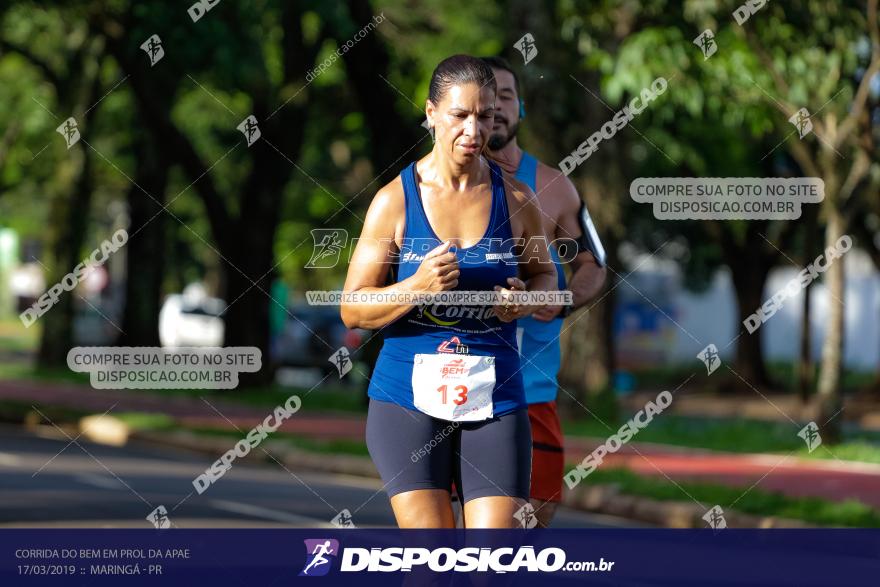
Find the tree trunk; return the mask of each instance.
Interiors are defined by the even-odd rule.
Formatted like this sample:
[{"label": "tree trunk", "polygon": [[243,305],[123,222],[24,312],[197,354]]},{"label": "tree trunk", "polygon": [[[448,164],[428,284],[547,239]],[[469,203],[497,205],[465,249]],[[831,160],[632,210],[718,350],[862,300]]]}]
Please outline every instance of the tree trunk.
[{"label": "tree trunk", "polygon": [[757,225],[753,220],[748,227],[748,232],[742,243],[736,242],[730,228],[722,225],[720,235],[724,262],[730,268],[738,309],[738,319],[736,328],[740,333],[737,339],[737,353],[734,369],[738,377],[734,377],[733,384],[738,389],[742,384],[739,377],[758,389],[772,387],[772,383],[767,372],[763,354],[763,346],[760,328],[750,335],[742,323],[763,304],[765,283],[776,258],[770,256],[762,245],[763,241],[757,233],[765,229],[763,225]]},{"label": "tree trunk", "polygon": [[[261,139],[249,148],[255,149],[252,157],[253,167],[243,190],[247,197],[242,199],[242,210],[240,216],[233,224],[233,238],[218,239],[223,268],[224,298],[226,302],[224,346],[249,346],[259,348],[262,354],[261,370],[256,373],[239,375],[242,386],[259,386],[271,383],[274,375],[269,352],[270,332],[269,306],[274,303],[270,297],[274,275],[274,241],[279,219],[281,195],[290,174],[290,164]],[[264,129],[264,136],[276,146],[281,143],[274,135],[281,132],[276,125]],[[327,348],[328,357],[334,349]],[[291,160],[296,160],[298,155],[294,154]]]},{"label": "tree trunk", "polygon": [[[47,273],[47,289],[58,283],[81,262],[88,224],[89,212],[93,189],[92,160],[87,147],[81,143],[81,147],[68,154],[73,159],[61,164],[69,171],[79,167],[72,193],[62,192],[55,197],[50,209],[51,225],[54,229],[49,238],[50,267]],[[57,302],[40,319],[43,328],[37,358],[37,368],[66,368],[67,353],[73,347],[73,326],[76,290],[61,292]],[[66,174],[62,171],[59,183],[64,184]]]},{"label": "tree trunk", "polygon": [[122,322],[122,332],[117,343],[123,346],[159,346],[158,317],[161,305],[162,285],[165,272],[166,222],[166,212],[161,208],[164,203],[169,170],[167,160],[161,156],[159,147],[150,132],[135,130],[134,147],[136,165],[135,180],[151,197],[132,184],[127,199],[130,222],[128,230],[130,238],[126,246],[126,265],[125,300]]},{"label": "tree trunk", "polygon": [[[826,284],[829,297],[828,303],[829,313],[821,360],[821,370],[818,382],[817,394],[819,405],[819,418],[818,425],[823,442],[834,444],[841,440],[841,430],[839,412],[842,407],[841,381],[844,325],[844,309],[843,305],[845,272],[844,268],[845,256],[835,259],[825,273]],[[845,232],[844,220],[828,193],[827,209],[828,213],[825,244],[826,248],[835,246],[838,240]]]},{"label": "tree trunk", "polygon": [[801,322],[800,345],[799,359],[796,368],[796,374],[797,380],[796,384],[798,394],[803,404],[808,403],[813,381],[813,371],[814,367],[812,357],[811,347],[810,314],[812,291],[811,284],[803,289],[803,298]]},{"label": "tree trunk", "polygon": [[[799,359],[796,366],[796,388],[802,403],[807,405],[812,387],[814,366],[812,358],[810,322],[810,314],[812,291],[812,284],[808,284],[803,290],[803,299],[801,320],[800,347]],[[802,265],[806,267],[815,257],[816,233],[818,229],[818,206],[806,206],[804,213],[804,235]]]},{"label": "tree trunk", "polygon": [[[736,373],[749,383],[756,387],[769,387],[771,384],[764,360],[761,334],[760,329],[751,334],[744,332],[737,340],[737,355],[735,365]],[[743,329],[743,323],[746,318],[760,308],[764,300],[764,286],[769,272],[768,268],[753,267],[751,271],[733,272],[733,279],[738,307],[738,328]]]},{"label": "tree trunk", "polygon": [[243,373],[239,375],[240,383],[239,387],[266,385],[272,381],[269,351],[269,306],[271,302],[267,294],[271,293],[272,257],[257,253],[248,247],[257,246],[272,248],[274,232],[256,230],[239,252],[224,252],[225,259],[222,264],[225,284],[225,299],[228,305],[224,315],[225,325],[224,346],[245,346],[259,348],[262,354],[260,371],[256,373]]}]

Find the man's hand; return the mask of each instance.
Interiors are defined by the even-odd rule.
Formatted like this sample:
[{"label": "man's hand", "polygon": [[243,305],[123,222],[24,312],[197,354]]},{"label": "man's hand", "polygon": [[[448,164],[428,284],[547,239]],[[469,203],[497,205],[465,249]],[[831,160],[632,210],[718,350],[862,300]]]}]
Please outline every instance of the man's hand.
[{"label": "man's hand", "polygon": [[531,314],[534,319],[544,322],[548,322],[559,316],[563,309],[563,306],[556,305],[554,306],[543,306]]}]

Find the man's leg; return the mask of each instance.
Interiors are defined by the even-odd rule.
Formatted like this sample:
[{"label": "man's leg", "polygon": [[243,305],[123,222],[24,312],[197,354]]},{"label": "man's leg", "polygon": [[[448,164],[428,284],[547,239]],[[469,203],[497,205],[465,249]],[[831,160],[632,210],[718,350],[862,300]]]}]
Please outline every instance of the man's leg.
[{"label": "man's leg", "polygon": [[530,502],[534,508],[539,527],[549,527],[562,496],[562,484],[564,469],[563,437],[555,401],[549,402],[530,404],[528,410],[532,433],[532,469],[530,493]]}]

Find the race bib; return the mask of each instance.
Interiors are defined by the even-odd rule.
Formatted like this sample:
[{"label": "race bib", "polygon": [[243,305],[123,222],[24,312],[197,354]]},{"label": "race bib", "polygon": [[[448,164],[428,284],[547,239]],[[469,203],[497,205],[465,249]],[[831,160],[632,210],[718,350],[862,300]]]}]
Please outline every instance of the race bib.
[{"label": "race bib", "polygon": [[473,355],[425,354],[415,354],[412,381],[415,407],[424,413],[436,418],[451,421],[479,421],[493,418],[493,408],[492,395],[495,384],[495,370],[494,357]]}]

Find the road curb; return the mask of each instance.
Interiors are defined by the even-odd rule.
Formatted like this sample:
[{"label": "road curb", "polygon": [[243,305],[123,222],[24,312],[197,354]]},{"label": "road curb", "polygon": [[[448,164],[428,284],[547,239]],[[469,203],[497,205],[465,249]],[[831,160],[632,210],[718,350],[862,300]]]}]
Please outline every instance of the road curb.
[{"label": "road curb", "polygon": [[[621,494],[616,484],[596,484],[564,491],[563,504],[574,509],[616,516],[672,528],[709,528],[702,518],[708,509],[691,503],[658,500],[637,496]],[[321,454],[294,448],[282,441],[271,441],[266,444],[266,450],[272,457],[259,450],[253,451],[246,458],[262,461],[274,461],[288,468],[327,473],[352,475],[376,479],[380,478],[370,458],[351,455]],[[219,456],[230,449],[233,444],[228,438],[204,438],[188,432],[151,432],[133,431],[130,438],[134,440],[178,448]],[[728,527],[745,528],[804,528],[819,527],[802,521],[771,516],[758,516],[725,510],[724,517]]]},{"label": "road curb", "polygon": [[[705,508],[695,503],[676,501],[658,500],[621,493],[617,484],[596,484],[563,492],[563,505],[584,511],[613,515],[673,528],[709,528],[703,517],[712,506]],[[723,515],[728,527],[743,528],[809,528],[820,527],[803,521],[772,516],[759,516],[737,512],[732,510],[724,510]]]}]

